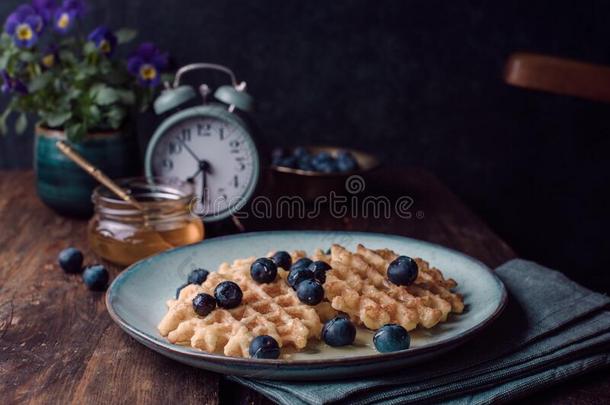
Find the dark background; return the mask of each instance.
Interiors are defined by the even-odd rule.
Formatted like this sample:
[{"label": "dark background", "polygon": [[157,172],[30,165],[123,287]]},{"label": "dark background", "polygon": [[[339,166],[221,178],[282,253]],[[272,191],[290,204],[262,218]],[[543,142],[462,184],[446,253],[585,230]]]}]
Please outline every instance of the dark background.
[{"label": "dark background", "polygon": [[[90,1],[87,28],[103,23],[113,28],[132,26],[140,30],[139,40],[152,40],[171,52],[177,65],[198,61],[220,62],[233,68],[259,102],[256,118],[268,143],[284,145],[325,143],[352,146],[373,152],[391,166],[423,166],[437,174],[523,256],[559,269],[586,285],[601,290],[610,290],[608,190],[610,173],[607,157],[610,146],[610,105],[512,88],[502,82],[502,69],[510,52],[526,50],[610,65],[610,1],[434,1],[376,0],[330,1],[122,0]],[[32,137],[11,135],[0,139],[0,168],[31,167]],[[4,18],[19,2],[15,0],[1,0],[0,15]]]}]

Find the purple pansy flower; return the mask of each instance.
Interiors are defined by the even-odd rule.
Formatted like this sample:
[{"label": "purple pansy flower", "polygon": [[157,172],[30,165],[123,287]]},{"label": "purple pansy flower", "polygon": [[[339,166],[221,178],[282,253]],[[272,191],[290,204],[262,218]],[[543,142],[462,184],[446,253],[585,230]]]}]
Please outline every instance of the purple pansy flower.
[{"label": "purple pansy flower", "polygon": [[77,18],[82,17],[85,12],[85,3],[81,0],[64,0],[61,6],[54,12],[54,27],[57,32],[64,34],[68,32],[73,26]]},{"label": "purple pansy flower", "polygon": [[59,60],[59,49],[56,44],[51,44],[42,52],[42,56],[40,60],[40,63],[44,69],[50,69],[56,65]]},{"label": "purple pansy flower", "polygon": [[32,0],[32,6],[36,11],[43,19],[46,25],[52,21],[56,8],[57,10],[57,5],[55,0]]},{"label": "purple pansy flower", "polygon": [[89,41],[92,41],[101,52],[107,56],[111,56],[114,51],[117,44],[117,37],[108,28],[104,26],[100,26],[90,33],[88,37]]},{"label": "purple pansy flower", "polygon": [[23,48],[30,48],[38,41],[38,34],[42,31],[44,24],[42,17],[40,17],[32,7],[28,5],[21,5],[12,13],[8,17],[5,24],[5,31],[10,35],[11,35],[16,45]]},{"label": "purple pansy flower", "polygon": [[3,79],[3,83],[1,89],[3,93],[15,92],[19,94],[24,95],[28,93],[26,85],[18,79],[11,77],[9,73],[5,70],[1,70],[0,75]]},{"label": "purple pansy flower", "polygon": [[155,87],[160,83],[160,73],[167,67],[168,61],[167,53],[162,53],[153,43],[142,43],[138,48],[131,56],[128,61],[128,69],[131,74],[137,77],[139,83],[144,86]]}]

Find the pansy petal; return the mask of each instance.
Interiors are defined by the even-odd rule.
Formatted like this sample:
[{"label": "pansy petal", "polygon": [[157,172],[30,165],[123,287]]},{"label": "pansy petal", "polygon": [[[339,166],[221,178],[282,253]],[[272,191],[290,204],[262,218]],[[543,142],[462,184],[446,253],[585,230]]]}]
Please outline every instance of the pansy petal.
[{"label": "pansy petal", "polygon": [[133,56],[135,57],[131,57],[128,61],[128,65],[127,67],[130,74],[135,75],[137,76],[140,68],[144,62],[143,61],[139,56]]}]

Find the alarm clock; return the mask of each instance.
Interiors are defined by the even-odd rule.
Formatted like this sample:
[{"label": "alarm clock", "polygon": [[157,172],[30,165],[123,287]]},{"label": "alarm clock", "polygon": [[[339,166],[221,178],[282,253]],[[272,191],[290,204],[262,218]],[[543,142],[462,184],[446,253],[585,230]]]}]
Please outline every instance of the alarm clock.
[{"label": "alarm clock", "polygon": [[[157,114],[171,113],[155,131],[146,149],[145,170],[147,176],[177,178],[193,184],[197,198],[197,213],[206,222],[213,222],[225,219],[241,209],[254,194],[260,175],[260,158],[254,139],[254,129],[243,115],[253,109],[253,99],[246,91],[246,82],[238,82],[233,72],[225,66],[207,63],[197,63],[182,67],[177,71],[173,84],[166,83],[166,87],[154,103],[154,109]],[[188,72],[205,69],[224,72],[230,77],[231,85],[219,86],[213,95],[217,102],[207,102],[211,91],[207,84],[201,84],[198,88],[202,100],[201,104],[174,111],[197,97],[194,87],[180,84],[183,75]]]}]

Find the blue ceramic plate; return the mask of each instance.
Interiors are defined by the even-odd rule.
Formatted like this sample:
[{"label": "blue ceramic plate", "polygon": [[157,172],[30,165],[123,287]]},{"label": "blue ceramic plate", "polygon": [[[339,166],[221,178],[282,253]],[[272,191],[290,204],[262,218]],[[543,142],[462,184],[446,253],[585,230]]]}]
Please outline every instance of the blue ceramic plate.
[{"label": "blue ceramic plate", "polygon": [[[201,243],[168,251],[141,261],[131,266],[115,279],[107,292],[106,303],[110,315],[119,326],[138,341],[155,351],[180,362],[216,372],[258,378],[292,380],[305,380],[349,377],[378,373],[423,361],[439,355],[465,342],[491,323],[500,314],[506,303],[507,297],[503,284],[484,264],[461,253],[434,244],[398,236],[354,232],[283,231],[279,232],[252,233],[210,239]],[[320,342],[314,342],[303,351],[283,360],[272,360],[237,358],[208,353],[188,347],[171,344],[159,334],[156,327],[166,312],[166,300],[173,298],[177,287],[184,283],[190,270],[199,266],[213,271],[223,262],[250,256],[262,256],[273,250],[305,250],[309,253],[318,248],[327,249],[334,242],[352,250],[359,242],[370,248],[389,248],[401,254],[423,258],[443,271],[444,275],[458,281],[458,290],[464,297],[466,308],[463,314],[450,317],[449,321],[430,329],[412,331],[412,348],[399,352],[379,354],[372,345],[372,333],[363,329],[358,331],[355,345],[341,348],[332,348]]]}]

